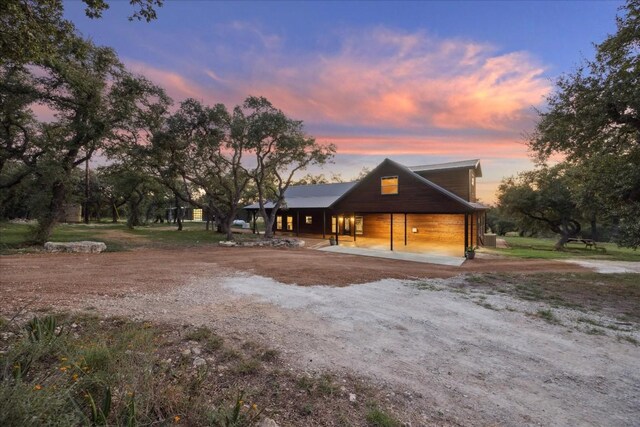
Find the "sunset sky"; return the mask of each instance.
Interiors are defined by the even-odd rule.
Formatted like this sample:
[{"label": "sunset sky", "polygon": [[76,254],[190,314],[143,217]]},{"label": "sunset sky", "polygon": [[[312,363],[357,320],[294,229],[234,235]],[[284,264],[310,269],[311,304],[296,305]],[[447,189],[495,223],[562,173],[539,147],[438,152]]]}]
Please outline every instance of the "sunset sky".
[{"label": "sunset sky", "polygon": [[334,142],[339,149],[334,164],[311,172],[340,173],[346,180],[356,175],[363,166],[373,167],[387,156],[408,166],[476,158],[482,161],[484,177],[478,181],[480,199],[490,203],[501,178],[532,167],[522,135],[533,128],[536,108],[544,108],[544,97],[553,87],[553,80],[562,73],[572,71],[582,58],[593,57],[593,44],[615,30],[615,14],[622,2],[505,2],[277,2],[246,2],[168,1],[158,12],[158,19],[150,23],[127,21],[131,9],[127,2],[113,2],[101,21],[86,19],[81,2],[65,2],[66,16],[97,44],[112,46],[130,69],[144,75],[164,87],[177,102],[190,97],[212,104],[221,102],[233,107],[249,95],[263,95],[293,118],[304,120],[308,133],[322,142]]}]

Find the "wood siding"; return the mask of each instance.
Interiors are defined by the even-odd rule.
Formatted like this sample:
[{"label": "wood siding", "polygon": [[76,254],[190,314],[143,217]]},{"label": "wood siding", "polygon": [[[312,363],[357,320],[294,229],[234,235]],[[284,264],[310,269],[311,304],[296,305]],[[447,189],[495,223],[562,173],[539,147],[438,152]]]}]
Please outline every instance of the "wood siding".
[{"label": "wood siding", "polygon": [[[355,186],[341,199],[332,206],[333,210],[339,212],[384,213],[400,212],[419,213],[460,213],[471,210],[468,207],[424,183],[413,173],[386,160],[361,182]],[[398,194],[388,195],[381,195],[381,178],[387,176],[399,176],[399,187]],[[468,174],[465,169],[465,174],[468,179]]]},{"label": "wood siding", "polygon": [[[422,243],[449,244],[464,246],[464,215],[460,214],[443,214],[441,215],[407,214],[407,236],[408,244],[415,243]],[[412,228],[417,228],[417,233],[412,232]]]},{"label": "wood siding", "polygon": [[418,172],[418,174],[438,185],[452,192],[467,201],[473,201],[471,185],[470,170],[468,169],[453,169],[451,170]]}]

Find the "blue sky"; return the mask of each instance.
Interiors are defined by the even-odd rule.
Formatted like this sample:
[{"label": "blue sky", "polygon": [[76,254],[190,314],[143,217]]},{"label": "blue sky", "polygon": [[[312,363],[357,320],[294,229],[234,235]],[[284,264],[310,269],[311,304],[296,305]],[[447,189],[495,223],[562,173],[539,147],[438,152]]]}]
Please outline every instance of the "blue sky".
[{"label": "blue sky", "polygon": [[532,167],[521,135],[531,130],[535,119],[534,107],[544,108],[544,96],[553,89],[552,79],[575,68],[583,57],[592,58],[594,44],[615,31],[615,15],[622,2],[571,1],[396,2],[247,2],[170,1],[158,10],[158,19],[150,23],[127,21],[131,9],[127,2],[114,2],[101,20],[86,19],[81,1],[65,2],[65,14],[83,33],[99,44],[113,47],[127,66],[162,85],[177,102],[191,96],[208,103],[239,104],[248,94],[265,96],[292,117],[304,120],[308,131],[321,142],[334,142],[339,148],[334,164],[325,167],[325,172],[338,172],[348,179],[365,166],[372,167],[386,156],[410,165],[481,157],[485,177],[479,181],[480,198],[490,203],[501,178]]}]

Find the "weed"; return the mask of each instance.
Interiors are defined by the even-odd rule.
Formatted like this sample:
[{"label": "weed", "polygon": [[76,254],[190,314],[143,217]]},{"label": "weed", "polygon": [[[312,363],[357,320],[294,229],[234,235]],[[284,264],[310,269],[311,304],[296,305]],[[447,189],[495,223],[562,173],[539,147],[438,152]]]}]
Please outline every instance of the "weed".
[{"label": "weed", "polygon": [[593,328],[588,328],[585,332],[590,335],[606,335],[606,334],[603,330],[598,328],[592,327]]},{"label": "weed", "polygon": [[595,326],[603,326],[601,323],[592,319],[584,317],[579,317],[577,320],[578,322],[585,323]]},{"label": "weed", "polygon": [[212,352],[221,349],[223,346],[224,342],[223,338],[216,335],[214,335],[209,338],[206,341],[204,345],[205,350]]},{"label": "weed", "polygon": [[266,349],[260,356],[260,360],[267,362],[272,362],[276,361],[279,356],[279,351],[274,349]]},{"label": "weed", "polygon": [[235,368],[235,372],[242,375],[246,375],[253,374],[259,371],[261,367],[261,363],[255,359],[250,359],[246,360],[241,360]]},{"label": "weed", "polygon": [[337,386],[333,382],[333,378],[329,375],[324,375],[320,377],[320,378],[317,384],[317,389],[319,393],[326,396],[330,396],[337,392]]},{"label": "weed", "polygon": [[537,311],[537,316],[543,319],[549,323],[555,324],[559,324],[559,320],[558,319],[552,311],[552,310],[549,309],[543,310],[542,309]]},{"label": "weed", "polygon": [[224,348],[224,349],[218,359],[221,362],[226,362],[241,359],[242,355],[237,351],[233,349],[229,348]]},{"label": "weed", "polygon": [[640,343],[638,340],[631,336],[627,335],[622,335],[620,333],[617,337],[619,341],[626,341],[637,346],[640,345]]},{"label": "weed", "polygon": [[296,385],[301,389],[309,393],[311,393],[312,390],[314,385],[314,379],[310,377],[305,375],[300,377],[296,380]]},{"label": "weed", "polygon": [[213,334],[209,328],[205,327],[200,327],[191,331],[185,336],[186,340],[201,342],[205,342],[212,338]]},{"label": "weed", "polygon": [[376,406],[374,406],[367,412],[366,419],[369,425],[377,427],[398,427],[402,424],[390,415]]},{"label": "weed", "polygon": [[300,414],[304,416],[309,416],[313,414],[314,410],[313,404],[307,403],[300,408]]}]

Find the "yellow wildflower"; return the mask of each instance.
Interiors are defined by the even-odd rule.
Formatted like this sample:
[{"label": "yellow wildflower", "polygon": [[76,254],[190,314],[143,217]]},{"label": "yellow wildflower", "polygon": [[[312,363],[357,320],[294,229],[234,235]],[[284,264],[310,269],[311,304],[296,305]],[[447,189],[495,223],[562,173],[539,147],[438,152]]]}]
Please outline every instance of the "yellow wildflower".
[{"label": "yellow wildflower", "polygon": [[174,423],[179,423],[179,422],[181,418],[181,417],[177,415],[175,416],[174,417]]},{"label": "yellow wildflower", "polygon": [[73,374],[72,379],[74,380],[72,381],[77,381],[78,379],[78,374]]},{"label": "yellow wildflower", "polygon": [[256,405],[255,403],[251,405],[251,409],[255,411],[256,409],[257,411],[257,403]]},{"label": "yellow wildflower", "polygon": [[37,391],[37,390],[41,390],[42,388],[43,387],[39,384],[36,384],[33,389]]},{"label": "yellow wildflower", "polygon": [[66,372],[67,371],[67,367],[63,366],[58,369],[62,372]]}]

